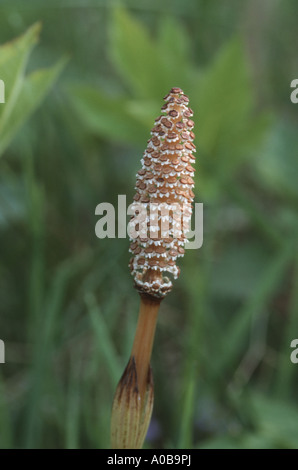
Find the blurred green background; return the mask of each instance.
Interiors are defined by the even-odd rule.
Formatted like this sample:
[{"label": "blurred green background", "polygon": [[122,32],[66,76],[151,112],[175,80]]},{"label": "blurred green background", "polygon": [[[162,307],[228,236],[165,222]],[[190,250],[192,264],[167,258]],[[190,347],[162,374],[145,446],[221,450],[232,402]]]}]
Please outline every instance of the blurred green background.
[{"label": "blurred green background", "polygon": [[135,175],[155,118],[159,115],[163,96],[174,86],[183,87],[194,113],[197,151],[195,201],[204,203],[204,244],[200,250],[188,250],[180,263],[181,275],[173,290],[162,303],[152,359],[155,382],[155,407],[145,446],[151,448],[298,448],[298,365],[290,362],[290,341],[298,337],[298,255],[297,251],[298,167],[298,106],[290,102],[290,82],[298,76],[297,50],[298,38],[298,3],[293,0],[182,0],[133,0],[118,2],[103,0],[0,1],[0,44],[19,37],[18,41],[0,48],[0,77],[5,83],[6,104],[0,104],[0,338],[5,341],[6,363],[0,365],[0,448],[108,448],[111,404],[115,388],[129,357],[137,319],[139,299],[128,270],[128,239],[98,239],[95,235],[95,206],[103,201],[117,205],[118,194],[125,194],[129,205],[134,193]]}]

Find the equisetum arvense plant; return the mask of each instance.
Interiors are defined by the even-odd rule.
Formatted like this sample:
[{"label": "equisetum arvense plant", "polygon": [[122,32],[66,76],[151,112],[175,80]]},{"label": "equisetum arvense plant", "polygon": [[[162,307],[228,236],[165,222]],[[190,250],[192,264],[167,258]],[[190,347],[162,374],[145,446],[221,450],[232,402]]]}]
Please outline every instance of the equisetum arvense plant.
[{"label": "equisetum arvense plant", "polygon": [[180,270],[176,263],[177,258],[184,255],[184,246],[187,241],[186,236],[189,229],[193,197],[194,155],[195,149],[192,117],[193,113],[188,106],[189,99],[180,88],[174,87],[164,99],[166,103],[162,107],[162,115],[156,119],[148,144],[142,159],[142,168],[137,172],[136,193],[131,207],[134,214],[130,222],[131,256],[130,267],[135,286],[140,295],[140,308],[137,328],[129,362],[118,384],[113,403],[111,425],[111,447],[121,449],[136,449],[142,447],[150,421],[153,407],[153,378],[150,363],[151,354],[159,306],[162,300],[172,288],[172,278],[178,278]]}]

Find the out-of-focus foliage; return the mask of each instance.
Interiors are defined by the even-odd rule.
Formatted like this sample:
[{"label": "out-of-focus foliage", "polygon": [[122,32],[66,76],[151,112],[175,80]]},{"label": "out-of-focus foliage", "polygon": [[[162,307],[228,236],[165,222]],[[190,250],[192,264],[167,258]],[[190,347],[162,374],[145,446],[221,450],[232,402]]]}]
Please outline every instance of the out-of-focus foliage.
[{"label": "out-of-focus foliage", "polygon": [[[200,250],[188,250],[180,263],[182,275],[162,304],[152,362],[155,379],[155,406],[146,444],[150,448],[298,448],[297,365],[290,362],[290,341],[298,336],[297,175],[297,135],[298,107],[290,102],[290,81],[298,77],[297,52],[298,31],[295,24],[298,5],[291,1],[259,2],[255,0],[220,2],[193,0],[162,2],[155,0],[126,0],[119,5],[103,0],[45,2],[12,0],[0,2],[0,44],[19,38],[0,48],[0,79],[5,81],[6,103],[0,106],[0,338],[5,341],[6,364],[0,364],[0,448],[73,448],[108,447],[111,403],[116,384],[129,356],[137,319],[138,298],[129,275],[128,239],[97,239],[94,232],[96,205],[103,201],[115,204],[117,221],[117,194],[126,194],[129,205],[134,192],[135,175],[155,118],[159,115],[163,97],[172,86],[182,86],[194,111],[197,152],[195,200],[204,203],[204,244]],[[63,63],[56,60],[66,55],[71,58],[57,81]],[[39,33],[39,21],[43,24],[39,46],[33,50]]]},{"label": "out-of-focus foliage", "polygon": [[136,20],[123,9],[117,9],[112,16],[109,49],[113,64],[127,89],[126,93],[108,95],[105,91],[81,84],[71,88],[70,96],[73,106],[77,109],[83,125],[87,126],[89,131],[122,142],[144,145],[161,104],[155,98],[163,96],[175,82],[188,92],[199,128],[200,170],[200,193],[206,196],[205,191],[212,191],[218,180],[230,178],[251,150],[261,141],[268,124],[268,116],[264,113],[256,113],[252,84],[242,42],[238,37],[224,44],[207,67],[194,67],[190,55],[190,39],[182,27],[169,17],[161,25],[157,38],[152,39],[144,25]]},{"label": "out-of-focus foliage", "polygon": [[38,35],[40,30],[40,24],[37,23],[28,30],[23,36],[16,40],[1,47],[0,50],[0,75],[5,85],[5,106],[0,107],[0,155],[2,155],[7,146],[21,125],[27,120],[30,115],[38,106],[56,79],[63,65],[62,61],[52,68],[34,71],[27,78],[25,75],[25,69],[32,49],[38,39]]}]

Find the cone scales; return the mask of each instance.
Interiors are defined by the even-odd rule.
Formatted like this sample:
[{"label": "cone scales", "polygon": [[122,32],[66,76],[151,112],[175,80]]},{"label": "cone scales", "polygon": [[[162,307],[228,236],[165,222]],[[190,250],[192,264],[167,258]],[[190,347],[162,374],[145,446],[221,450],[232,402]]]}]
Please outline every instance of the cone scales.
[{"label": "cone scales", "polygon": [[180,88],[174,87],[165,98],[161,116],[157,118],[141,162],[143,166],[137,175],[136,192],[131,208],[134,214],[130,222],[130,250],[133,255],[130,261],[130,267],[136,288],[140,294],[141,302],[138,322],[130,359],[118,385],[113,403],[111,427],[111,444],[113,448],[127,448],[136,449],[142,447],[150,421],[153,407],[153,379],[150,363],[151,354],[160,302],[172,288],[172,278],[178,278],[180,270],[176,264],[177,258],[183,256],[192,210],[194,169],[192,165],[195,160],[193,155],[195,151],[193,127],[194,123],[191,119],[193,112],[188,106],[189,99]]},{"label": "cone scales", "polygon": [[[134,254],[129,263],[136,287],[140,293],[145,293],[157,298],[162,298],[172,289],[172,282],[167,275],[171,275],[174,279],[178,277],[180,271],[176,264],[176,259],[184,254],[184,248],[192,211],[192,203],[194,196],[192,189],[194,185],[193,177],[195,171],[191,164],[195,161],[193,154],[195,147],[193,143],[195,136],[192,130],[195,123],[190,119],[194,113],[188,106],[188,99],[180,88],[172,88],[169,94],[164,98],[166,102],[162,108],[163,114],[157,119],[151,132],[152,136],[142,158],[142,168],[137,174],[135,202],[131,209],[145,214],[146,220],[142,225],[143,230],[131,239],[130,251]],[[132,225],[141,218],[137,215],[130,220]]]}]

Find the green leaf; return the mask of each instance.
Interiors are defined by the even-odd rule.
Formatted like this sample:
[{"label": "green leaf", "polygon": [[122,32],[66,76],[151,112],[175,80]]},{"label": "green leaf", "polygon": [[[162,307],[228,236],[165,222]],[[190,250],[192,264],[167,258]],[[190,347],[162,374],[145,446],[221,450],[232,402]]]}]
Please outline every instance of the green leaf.
[{"label": "green leaf", "polygon": [[234,129],[238,130],[239,124],[251,109],[252,105],[252,98],[251,91],[248,80],[248,74],[247,65],[244,59],[243,50],[238,40],[234,40],[222,48],[218,53],[212,65],[206,70],[199,94],[199,107],[202,118],[200,140],[205,151],[212,153],[216,146],[222,145],[222,141],[226,142],[235,133]]},{"label": "green leaf", "polygon": [[71,103],[78,115],[90,132],[104,136],[116,141],[139,144],[143,144],[150,137],[150,125],[146,126],[144,123],[144,114],[141,120],[137,118],[141,113],[140,109],[136,110],[136,105],[124,98],[112,98],[94,88],[82,85],[76,85],[69,88]]},{"label": "green leaf", "polygon": [[137,21],[122,8],[118,8],[113,11],[110,32],[110,53],[114,66],[132,91],[139,97],[152,97],[167,93],[169,88],[173,86],[171,77],[168,76],[166,64],[155,43],[142,23]]},{"label": "green leaf", "polygon": [[[201,151],[206,155],[205,162],[208,162],[205,166],[209,174],[216,174],[222,178],[229,177],[243,159],[260,141],[268,126],[269,118],[267,114],[255,114],[255,100],[247,58],[245,57],[244,48],[240,40],[234,38],[222,47],[213,61],[203,74],[201,83],[194,98],[193,107],[198,110],[200,126],[199,137]],[[204,182],[205,177],[201,176]]]},{"label": "green leaf", "polygon": [[113,64],[132,92],[133,98],[108,95],[104,92],[90,87],[77,85],[70,88],[70,98],[73,106],[86,127],[92,132],[117,141],[136,144],[144,146],[148,138],[155,119],[160,112],[161,102],[156,100],[167,93],[173,85],[182,86],[191,82],[193,71],[191,65],[187,67],[188,53],[188,39],[185,33],[178,23],[171,19],[166,19],[161,25],[158,40],[153,40],[142,23],[138,21],[123,8],[114,9],[111,20],[110,49]]},{"label": "green leaf", "polygon": [[256,162],[256,166],[260,183],[267,186],[267,188],[280,196],[297,198],[298,194],[297,184],[298,176],[298,161],[297,156],[298,152],[297,131],[297,126],[287,119],[282,119],[276,122],[269,135],[262,152],[261,151]]},{"label": "green leaf", "polygon": [[36,71],[25,77],[25,70],[32,48],[37,41],[40,28],[40,24],[36,23],[23,36],[12,42],[0,47],[0,76],[5,84],[5,104],[0,106],[0,156],[7,147],[21,126],[38,106],[47,93],[61,71],[66,61],[62,60],[52,67],[45,69]]},{"label": "green leaf", "polygon": [[28,29],[23,35],[16,39],[1,46],[0,49],[0,78],[4,81],[5,87],[5,96],[6,106],[0,106],[0,117],[2,121],[10,113],[13,106],[18,97],[26,65],[32,49],[37,42],[41,27],[41,23],[36,23]]},{"label": "green leaf", "polygon": [[255,414],[256,424],[260,433],[276,442],[276,446],[289,448],[298,449],[298,410],[297,405],[275,399],[255,393],[252,397],[252,403]]},{"label": "green leaf", "polygon": [[190,39],[182,26],[174,17],[170,16],[166,16],[161,20],[159,27],[159,31],[158,38],[159,48],[162,52],[166,61],[174,62],[177,67],[178,63],[180,67],[188,64],[189,57],[191,48]]},{"label": "green leaf", "polygon": [[163,64],[163,71],[167,76],[168,85],[169,90],[173,86],[177,86],[182,87],[185,91],[193,88],[193,84],[199,84],[195,80],[195,71],[190,58],[191,45],[190,38],[182,26],[182,24],[169,15],[161,21],[158,36],[155,42],[155,54],[159,54],[161,60]]},{"label": "green leaf", "polygon": [[173,86],[181,86],[190,97],[191,106],[194,110],[196,121],[199,125],[198,138],[202,160],[199,177],[201,194],[217,193],[223,178],[228,179],[261,140],[268,126],[268,115],[255,112],[255,101],[248,63],[241,40],[235,38],[222,47],[213,61],[204,69],[195,68],[191,59],[191,42],[181,24],[169,16],[161,22],[157,36],[152,38],[147,27],[123,8],[117,8],[112,11],[110,26],[109,47],[109,54],[116,70],[129,90],[130,96],[115,97],[88,87],[74,90],[72,98],[75,106],[83,120],[92,131],[106,137],[129,143],[137,143],[144,146],[150,129],[159,112],[160,104],[156,101]]},{"label": "green leaf", "polygon": [[7,119],[2,122],[1,131],[0,154],[1,155],[21,126],[39,105],[57,78],[65,64],[65,60],[60,60],[55,66],[34,72],[24,79],[21,88],[18,99],[14,106],[10,115]]}]

